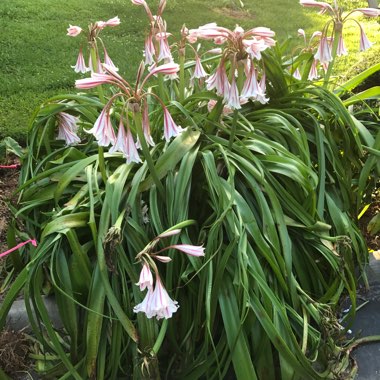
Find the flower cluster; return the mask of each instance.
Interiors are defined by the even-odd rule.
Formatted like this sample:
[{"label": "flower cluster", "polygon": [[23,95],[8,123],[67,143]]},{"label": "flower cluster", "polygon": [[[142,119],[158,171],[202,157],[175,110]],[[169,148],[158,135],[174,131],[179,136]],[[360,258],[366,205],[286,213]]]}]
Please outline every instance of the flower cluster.
[{"label": "flower cluster", "polygon": [[[171,257],[161,255],[162,252],[171,249],[175,249],[191,256],[199,257],[204,256],[204,248],[201,246],[196,246],[185,244],[176,244],[168,246],[158,251],[154,252],[155,247],[161,239],[179,234],[182,229],[174,229],[161,234],[149,243],[135,258],[142,263],[142,267],[137,285],[139,286],[141,291],[147,290],[144,300],[133,308],[135,313],[142,312],[149,318],[155,317],[158,319],[166,318],[165,319],[171,318],[178,308],[178,302],[171,299],[163,284],[159,274],[158,269],[154,261],[155,260],[165,263],[171,262]],[[155,286],[152,272],[152,268],[155,274],[156,280]]]},{"label": "flower cluster", "polygon": [[[100,41],[103,51],[103,62],[114,69],[116,71],[118,70],[109,56],[107,51],[102,41],[99,37],[99,33],[106,27],[114,27],[120,25],[120,20],[117,16],[106,21],[98,21],[89,25],[88,30],[87,40],[90,52],[88,60],[88,66],[86,66],[85,59],[83,53],[82,46],[80,46],[79,52],[76,64],[72,67],[76,73],[85,73],[89,71],[101,73],[102,71],[102,65],[99,50],[97,45],[97,41]],[[72,26],[71,24],[67,30],[67,36],[76,37],[84,30],[78,26]],[[94,54],[90,53],[92,49]]]},{"label": "flower cluster", "polygon": [[[262,27],[257,27],[246,31],[238,25],[233,31],[223,27],[221,27],[214,23],[210,23],[188,31],[187,38],[190,43],[195,43],[199,40],[213,40],[216,45],[220,46],[221,52],[221,60],[215,71],[210,75],[206,81],[206,86],[208,90],[215,90],[218,95],[222,97],[227,108],[232,109],[240,109],[242,104],[246,103],[250,99],[258,101],[264,105],[269,100],[266,96],[266,81],[264,69],[260,67],[259,63],[262,59],[262,52],[275,45],[274,32],[268,28]],[[200,60],[196,56],[196,67],[194,73],[194,78],[205,77],[206,73],[200,65]]]},{"label": "flower cluster", "polygon": [[168,39],[172,34],[167,32],[167,26],[165,20],[161,17],[166,5],[166,0],[160,0],[157,12],[157,15],[154,15],[145,0],[131,0],[134,5],[143,6],[148,16],[150,27],[149,33],[145,41],[144,50],[145,64],[153,67],[157,64],[162,61],[165,63],[174,62],[169,44]]},{"label": "flower cluster", "polygon": [[[142,124],[143,138],[149,145],[154,146],[155,144],[151,135],[150,130],[147,97],[148,93],[144,89],[145,84],[151,77],[159,74],[164,75],[170,75],[175,74],[179,71],[179,66],[173,62],[154,67],[143,79],[142,77],[145,69],[144,64],[140,65],[136,78],[136,83],[132,86],[111,67],[105,64],[102,65],[104,72],[100,73],[93,72],[90,78],[81,79],[76,81],[76,87],[80,89],[90,89],[105,84],[111,84],[120,90],[110,98],[102,110],[93,127],[86,132],[93,134],[97,141],[99,146],[106,146],[112,145],[111,152],[122,152],[128,163],[133,162],[137,163],[141,161],[136,149],[140,148],[142,143],[139,137],[135,143],[130,126],[130,110],[132,110],[132,117],[134,120],[136,129],[140,128],[139,121],[141,120]],[[161,104],[163,111],[163,129],[165,141],[168,141],[182,132],[182,128],[175,123],[169,111],[160,98],[153,93],[148,94],[153,97]],[[111,111],[113,107],[118,99],[122,101],[118,132],[116,137],[111,118]]]}]

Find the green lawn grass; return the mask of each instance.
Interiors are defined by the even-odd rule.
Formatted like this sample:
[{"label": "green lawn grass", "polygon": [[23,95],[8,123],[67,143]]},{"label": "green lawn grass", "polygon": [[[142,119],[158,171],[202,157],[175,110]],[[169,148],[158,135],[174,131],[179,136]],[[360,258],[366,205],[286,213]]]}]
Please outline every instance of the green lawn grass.
[{"label": "green lawn grass", "polygon": [[[0,137],[11,136],[22,142],[25,138],[29,119],[34,109],[44,100],[55,94],[73,90],[73,83],[78,77],[69,66],[75,64],[78,51],[78,39],[65,36],[69,24],[85,27],[90,21],[105,20],[118,15],[122,22],[120,26],[106,29],[103,35],[109,54],[125,76],[132,79],[141,57],[147,21],[142,7],[133,6],[129,0],[1,0],[0,5],[1,32],[0,69]],[[245,12],[232,8],[233,0],[169,0],[165,14],[169,31],[174,32],[179,31],[184,22],[190,29],[213,20],[221,25],[233,28],[237,23],[245,27],[266,26],[272,28],[280,41],[292,36],[296,37],[298,28],[303,28],[309,33],[321,27],[323,20],[315,11],[302,9],[297,0],[268,0],[259,2],[255,0],[244,0]],[[364,20],[369,37],[374,40],[379,29],[379,23]],[[354,53],[340,63],[340,69],[343,73],[359,59]],[[350,29],[348,48],[353,51],[358,49],[353,45],[358,45],[358,35]],[[363,66],[369,65],[380,51],[378,46],[373,51],[365,55]],[[154,10],[158,1],[148,1]],[[355,1],[356,5],[363,6],[366,2]]]}]

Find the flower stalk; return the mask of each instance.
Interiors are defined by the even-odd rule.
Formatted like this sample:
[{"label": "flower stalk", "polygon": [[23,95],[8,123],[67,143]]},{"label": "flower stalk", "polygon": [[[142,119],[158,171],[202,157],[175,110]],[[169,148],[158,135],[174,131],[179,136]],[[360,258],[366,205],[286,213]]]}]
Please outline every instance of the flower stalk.
[{"label": "flower stalk", "polygon": [[337,54],[340,39],[341,39],[342,35],[343,25],[340,21],[335,24],[334,31],[334,36],[332,45],[332,49],[331,53],[332,59],[329,64],[324,78],[324,87],[327,88],[329,84],[332,71],[335,61]]},{"label": "flower stalk", "polygon": [[140,142],[142,151],[148,166],[150,173],[157,188],[163,199],[164,197],[164,189],[160,181],[154,165],[153,159],[152,159],[148,145],[146,141],[142,126],[142,119],[141,112],[139,111],[134,113],[134,119],[136,130],[136,132]]},{"label": "flower stalk", "polygon": [[184,50],[180,52],[179,59],[179,64],[180,68],[179,73],[179,101],[182,103],[185,99],[185,66],[184,68],[185,62],[185,54],[184,49],[181,50]]}]

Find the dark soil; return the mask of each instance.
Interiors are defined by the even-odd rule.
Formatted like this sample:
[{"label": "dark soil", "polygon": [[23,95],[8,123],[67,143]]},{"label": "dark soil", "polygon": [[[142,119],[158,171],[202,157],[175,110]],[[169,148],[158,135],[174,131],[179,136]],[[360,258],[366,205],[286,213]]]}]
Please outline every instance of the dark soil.
[{"label": "dark soil", "polygon": [[30,350],[30,341],[23,332],[18,332],[5,330],[0,333],[0,368],[9,376],[13,379],[18,379],[22,376],[22,372],[27,370],[30,365],[28,357]]}]

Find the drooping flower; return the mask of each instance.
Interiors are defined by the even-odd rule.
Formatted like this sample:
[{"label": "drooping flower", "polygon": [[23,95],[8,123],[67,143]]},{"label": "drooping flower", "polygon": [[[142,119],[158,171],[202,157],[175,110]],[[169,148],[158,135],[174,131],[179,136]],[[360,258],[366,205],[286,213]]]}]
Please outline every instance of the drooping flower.
[{"label": "drooping flower", "polygon": [[140,163],[141,161],[138,151],[131,132],[129,128],[127,128],[126,146],[127,148],[128,154],[126,158],[127,158],[127,162],[128,164],[133,162],[136,163]]},{"label": "drooping flower", "polygon": [[362,26],[360,26],[360,51],[364,51],[370,48],[373,44],[374,43],[370,42]]},{"label": "drooping flower", "polygon": [[316,54],[314,55],[315,59],[319,60],[322,64],[330,62],[332,59],[330,44],[327,37],[322,37],[320,41],[318,49]]},{"label": "drooping flower", "polygon": [[159,54],[157,60],[159,62],[162,60],[166,60],[171,61],[173,60],[168,41],[168,37],[172,34],[165,32],[158,32],[155,37],[156,39],[159,43]]},{"label": "drooping flower", "polygon": [[121,116],[120,119],[118,130],[117,137],[115,142],[109,150],[110,153],[119,152],[123,153],[124,157],[128,157],[129,151],[128,153],[128,148],[126,142],[127,142],[125,130],[125,127],[122,120]]},{"label": "drooping flower", "polygon": [[120,70],[114,65],[114,64],[110,57],[109,58],[108,51],[107,53],[105,46],[104,48],[104,63],[113,70],[116,71]]},{"label": "drooping flower", "polygon": [[167,319],[172,317],[173,313],[177,312],[178,306],[178,302],[170,298],[165,288],[162,284],[159,276],[157,276],[156,281],[156,285],[150,301],[151,305],[150,309],[152,314],[152,318],[154,315],[158,320],[163,318]]},{"label": "drooping flower", "polygon": [[114,144],[116,139],[111,120],[109,112],[109,105],[106,105],[101,112],[94,125],[91,129],[85,132],[93,134],[97,141],[99,146],[109,146],[111,143]]},{"label": "drooping flower", "polygon": [[313,80],[318,78],[319,77],[317,67],[317,60],[314,59],[311,66],[308,76],[308,80]]},{"label": "drooping flower", "polygon": [[162,284],[159,276],[157,275],[154,291],[148,290],[147,294],[142,302],[134,307],[133,311],[136,313],[141,312],[145,313],[148,319],[156,316],[157,320],[164,318],[167,319],[172,317],[173,313],[175,313],[179,307],[177,301],[172,300],[169,296],[166,290]]},{"label": "drooping flower", "polygon": [[133,308],[133,312],[137,313],[141,312],[145,313],[148,318],[152,318],[153,314],[151,308],[151,302],[153,291],[150,289],[149,288],[146,294],[146,295],[141,303],[137,305]]},{"label": "drooping flower", "polygon": [[226,92],[224,98],[228,107],[232,109],[240,109],[241,107],[239,99],[239,93],[235,77],[233,77],[232,80],[229,91],[226,95]]},{"label": "drooping flower", "polygon": [[141,291],[143,291],[146,287],[149,291],[153,289],[153,276],[149,266],[147,263],[144,263],[141,272],[140,271],[139,282],[135,285],[139,286]]},{"label": "drooping flower", "polygon": [[347,55],[348,53],[345,46],[344,42],[343,37],[344,36],[340,35],[339,40],[337,51],[337,54],[338,56]]},{"label": "drooping flower", "polygon": [[251,64],[251,66],[248,72],[246,80],[243,86],[243,88],[241,92],[241,97],[244,98],[248,99],[252,98],[256,99],[258,95],[262,95],[261,93],[261,89],[257,80],[257,75],[256,70],[253,64]]},{"label": "drooping flower", "polygon": [[154,142],[150,132],[150,125],[149,120],[148,107],[146,103],[145,106],[143,110],[142,119],[142,126],[145,139],[148,144],[153,147],[154,145],[155,147],[155,142]]},{"label": "drooping flower", "polygon": [[181,127],[176,125],[171,115],[167,109],[166,107],[163,108],[164,114],[164,137],[167,142],[169,142],[171,138],[176,136],[180,134],[183,130]]},{"label": "drooping flower", "polygon": [[203,67],[200,59],[198,55],[196,55],[196,58],[195,63],[196,61],[194,72],[191,78],[192,79],[197,78],[197,79],[206,77],[207,75],[207,74]]},{"label": "drooping flower", "polygon": [[74,116],[64,112],[60,112],[58,115],[58,133],[57,140],[64,140],[68,146],[73,144],[80,143],[81,141],[77,134],[79,117]]},{"label": "drooping flower", "polygon": [[151,33],[145,40],[145,50],[144,48],[145,64],[147,65],[151,65],[155,62],[154,58],[155,54],[155,48],[153,42]]},{"label": "drooping flower", "polygon": [[298,80],[301,80],[302,79],[301,74],[298,67],[297,67],[295,71],[293,73],[293,77]]},{"label": "drooping flower", "polygon": [[77,74],[78,73],[85,73],[90,70],[88,69],[90,68],[86,67],[86,66],[82,50],[82,48],[81,47],[78,56],[77,61],[75,66],[71,66]]},{"label": "drooping flower", "polygon": [[77,26],[72,26],[70,23],[69,28],[67,28],[67,35],[73,37],[75,37],[81,33],[82,29],[81,27]]},{"label": "drooping flower", "polygon": [[229,92],[230,86],[224,65],[224,64],[221,63],[216,70],[214,74],[213,74],[206,80],[207,86],[206,86],[208,90],[216,89],[217,94],[224,97]]},{"label": "drooping flower", "polygon": [[256,99],[257,100],[262,104],[264,104],[268,103],[269,99],[270,98],[266,98],[265,93],[266,95],[266,76],[264,72],[260,80],[259,85],[260,91],[257,96]]}]

